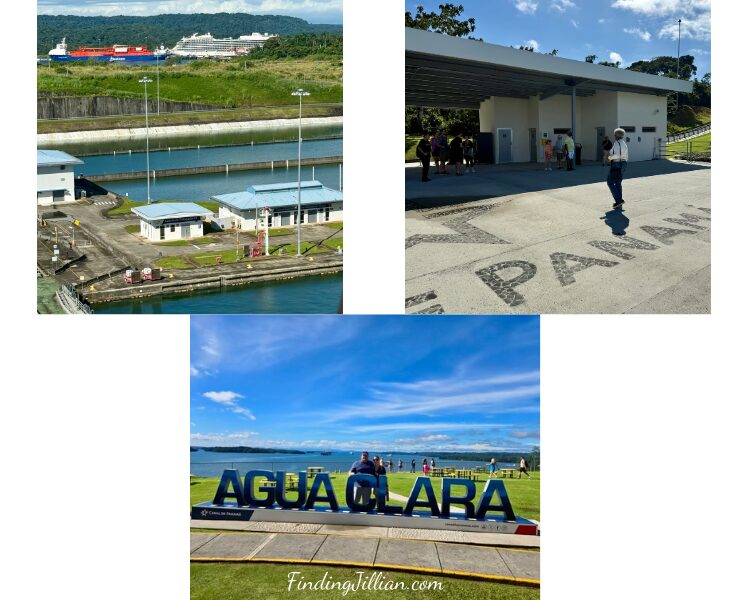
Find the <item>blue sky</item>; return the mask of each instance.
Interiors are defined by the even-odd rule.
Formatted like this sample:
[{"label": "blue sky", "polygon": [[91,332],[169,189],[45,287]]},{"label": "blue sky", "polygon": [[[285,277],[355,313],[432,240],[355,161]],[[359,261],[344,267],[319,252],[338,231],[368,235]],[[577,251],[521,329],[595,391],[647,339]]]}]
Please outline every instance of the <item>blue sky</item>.
[{"label": "blue sky", "polygon": [[503,450],[524,451],[539,444],[539,318],[535,316],[490,317],[316,316],[262,316],[191,316],[191,445],[250,445],[281,448],[393,451],[460,450],[475,451]]},{"label": "blue sky", "polygon": [[38,0],[36,13],[49,15],[110,16],[120,15],[137,16],[177,13],[195,13],[242,12],[254,14],[269,14],[293,16],[301,18],[313,23],[342,24],[342,0]]},{"label": "blue sky", "polygon": [[[591,54],[598,55],[598,60],[621,61],[623,66],[662,55],[677,56],[677,19],[682,18],[681,37],[681,55],[693,54],[699,78],[710,71],[710,0],[461,0],[453,3],[464,5],[463,18],[473,17],[477,20],[474,36],[499,45],[532,46],[541,52],[549,52],[556,47],[559,56],[580,60]],[[408,0],[405,8],[415,14],[417,5],[425,6],[425,10],[439,12],[438,6],[441,2],[431,0],[417,1]]]}]

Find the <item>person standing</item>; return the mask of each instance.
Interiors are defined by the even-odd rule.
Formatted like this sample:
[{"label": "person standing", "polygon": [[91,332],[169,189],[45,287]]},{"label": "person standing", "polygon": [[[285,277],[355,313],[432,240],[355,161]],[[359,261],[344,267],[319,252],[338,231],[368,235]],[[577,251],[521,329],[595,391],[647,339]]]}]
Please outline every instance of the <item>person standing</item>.
[{"label": "person standing", "polygon": [[574,140],[572,136],[572,130],[568,130],[567,135],[565,139],[566,153],[567,151],[566,157],[567,171],[575,170],[573,166],[573,161],[575,157],[575,144]]},{"label": "person standing", "polygon": [[[360,460],[354,462],[348,474],[364,474],[375,475],[375,464],[369,460],[369,453],[366,451],[362,451]],[[357,482],[355,485],[355,502],[362,504],[368,504],[371,494],[371,485],[367,482]]]},{"label": "person standing", "polygon": [[528,473],[527,468],[527,464],[525,458],[526,457],[521,457],[519,465],[519,480],[521,477],[521,473],[525,473],[530,480],[532,478],[530,474]]},{"label": "person standing", "polygon": [[463,147],[464,157],[466,164],[467,168],[467,172],[476,172],[474,167],[475,163],[474,154],[474,143],[472,139],[469,135],[465,134],[464,137]]},{"label": "person standing", "polygon": [[450,160],[455,166],[455,176],[463,175],[463,140],[460,134],[457,134],[451,141],[449,151]]},{"label": "person standing", "polygon": [[431,152],[431,146],[428,133],[424,133],[422,139],[417,143],[416,154],[422,165],[422,175],[421,182],[427,182],[432,180],[428,176],[429,172]]},{"label": "person standing", "polygon": [[[375,473],[376,481],[378,482],[377,486],[379,487],[380,476],[386,477],[386,467],[384,463],[383,459],[376,456],[374,457]],[[386,482],[386,500],[388,499],[387,484]],[[387,477],[386,480],[387,483]]]},{"label": "person standing", "polygon": [[562,135],[558,135],[555,145],[555,150],[557,162],[557,169],[560,170],[562,169],[562,162],[566,156],[566,152],[565,143],[563,139]]},{"label": "person standing", "polygon": [[609,163],[608,156],[611,149],[613,145],[611,141],[608,136],[605,136],[601,145],[602,149],[602,166],[607,166]]},{"label": "person standing", "polygon": [[495,477],[496,475],[497,467],[495,458],[493,457],[490,462],[489,467],[489,477]]},{"label": "person standing", "polygon": [[436,141],[438,151],[439,173],[447,175],[446,164],[448,157],[448,143],[447,136],[439,129]]},{"label": "person standing", "polygon": [[622,190],[622,180],[627,166],[628,158],[628,148],[624,140],[625,132],[622,128],[617,128],[614,132],[615,140],[609,152],[608,157],[610,168],[607,180],[607,184],[614,199],[613,209],[622,209],[624,202]]},{"label": "person standing", "polygon": [[403,467],[403,460],[401,459],[399,459],[398,464],[398,471],[399,473],[402,471]]},{"label": "person standing", "polygon": [[426,457],[424,460],[423,458],[423,474],[426,475],[424,476],[429,475],[430,469],[430,465],[428,465]]},{"label": "person standing", "polygon": [[430,464],[431,468],[434,469],[436,465],[434,458],[432,458]]},{"label": "person standing", "polygon": [[416,473],[416,459],[413,458],[411,462],[411,473]]},{"label": "person standing", "polygon": [[552,152],[553,151],[552,147],[552,143],[550,139],[545,139],[544,149],[545,167],[545,171],[550,171],[552,170],[551,166]]},{"label": "person standing", "polygon": [[436,169],[435,174],[440,174],[439,161],[439,153],[438,138],[439,130],[432,135],[430,139],[431,149],[431,155],[434,160],[435,168]]}]

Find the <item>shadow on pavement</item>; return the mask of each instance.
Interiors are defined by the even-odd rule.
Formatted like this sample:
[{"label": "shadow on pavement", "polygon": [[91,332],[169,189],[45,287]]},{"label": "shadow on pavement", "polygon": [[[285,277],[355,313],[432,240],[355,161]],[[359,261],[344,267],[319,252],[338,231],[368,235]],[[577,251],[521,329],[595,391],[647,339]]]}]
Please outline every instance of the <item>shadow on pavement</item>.
[{"label": "shadow on pavement", "polygon": [[[454,205],[500,197],[605,182],[609,170],[596,161],[587,161],[572,171],[556,170],[545,172],[542,164],[518,163],[507,165],[478,165],[476,173],[470,173],[463,177],[451,177],[437,178],[425,183],[420,181],[420,169],[406,167],[405,172],[406,210]],[[674,162],[669,160],[653,160],[630,163],[624,181],[637,178],[688,172],[710,168],[707,164]]]},{"label": "shadow on pavement", "polygon": [[626,234],[626,230],[630,223],[629,219],[625,215],[623,211],[614,209],[607,212],[603,218],[604,222],[611,230],[613,235],[622,236]]}]

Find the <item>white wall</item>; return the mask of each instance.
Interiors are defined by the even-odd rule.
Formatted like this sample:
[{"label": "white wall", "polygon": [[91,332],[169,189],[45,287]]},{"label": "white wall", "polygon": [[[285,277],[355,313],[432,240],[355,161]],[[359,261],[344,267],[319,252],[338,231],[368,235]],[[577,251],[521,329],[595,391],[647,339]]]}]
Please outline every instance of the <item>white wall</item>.
[{"label": "white wall", "polygon": [[[653,158],[656,139],[666,137],[667,105],[666,97],[662,96],[618,92],[618,126],[636,126],[636,131],[626,133],[629,156],[629,161],[649,160]],[[642,133],[642,126],[655,126],[657,130],[655,133]]]},{"label": "white wall", "polygon": [[[256,226],[255,221],[255,208],[242,211],[222,205],[219,206],[219,218],[232,218],[235,223],[239,223],[241,229],[254,231]],[[274,208],[270,227],[291,227],[295,226],[294,217],[296,213],[296,206]],[[333,202],[329,211],[329,218],[328,222],[343,220],[343,202]],[[281,213],[290,212],[290,223],[287,225],[281,225]],[[260,222],[258,227],[265,230],[264,216],[264,212],[262,208],[259,211]],[[304,220],[303,226],[309,223],[309,219],[308,214],[310,210],[303,206]],[[325,213],[323,212],[317,222],[320,223],[325,222]]]},{"label": "white wall", "polygon": [[[164,226],[165,236],[162,240],[160,236],[160,229],[161,221],[147,221],[141,218],[141,235],[152,241],[156,242],[195,238],[203,236],[203,221],[199,220],[190,222],[174,223],[174,231],[172,231],[172,225],[168,224]],[[183,226],[189,226],[186,237],[181,234]]]},{"label": "white wall", "polygon": [[512,128],[512,162],[529,162],[529,141],[528,128],[536,125],[529,125],[528,115],[529,111],[529,103],[527,99],[492,97],[482,103],[480,107],[480,131],[492,133],[495,158],[496,164],[498,160],[497,133],[498,128]]},{"label": "white wall", "polygon": [[[71,165],[54,165],[50,166],[37,166],[37,189],[66,189],[65,202],[71,202],[75,201],[74,190],[74,167]],[[48,206],[53,204],[52,193],[45,192],[38,195],[37,201],[38,205],[43,205]],[[54,203],[59,205],[60,201]]]},{"label": "white wall", "polygon": [[617,119],[617,93],[608,91],[598,91],[593,96],[582,99],[581,106],[582,124],[578,134],[579,140],[583,147],[582,159],[587,160],[601,160],[601,150],[597,144],[596,127],[605,127],[605,133],[610,139],[614,139],[614,129],[618,126]]},{"label": "white wall", "polygon": [[[547,133],[549,138],[553,140],[553,147],[557,137],[554,133],[554,128],[572,128],[571,113],[571,97],[567,95],[556,95],[539,102],[539,121],[537,138],[540,144],[538,154],[538,162],[544,162],[543,149],[541,145],[541,140],[544,133]],[[576,128],[575,143],[580,142],[581,132],[583,99],[576,97]]]}]

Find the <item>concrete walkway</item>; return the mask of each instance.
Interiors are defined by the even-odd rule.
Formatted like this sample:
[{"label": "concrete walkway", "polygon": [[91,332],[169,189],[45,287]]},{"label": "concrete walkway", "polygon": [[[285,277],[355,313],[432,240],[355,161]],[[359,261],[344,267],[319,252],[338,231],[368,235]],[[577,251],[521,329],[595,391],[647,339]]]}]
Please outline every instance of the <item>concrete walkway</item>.
[{"label": "concrete walkway", "polygon": [[378,569],[389,569],[443,575],[458,575],[480,579],[518,583],[536,586],[540,584],[540,554],[536,551],[439,542],[396,539],[377,537],[344,535],[328,533],[191,532],[190,561],[271,562],[362,567]]},{"label": "concrete walkway", "polygon": [[412,313],[710,313],[710,166],[661,160],[628,164],[624,182],[625,212],[611,211],[612,199],[606,184],[607,169],[596,163],[584,164],[572,172],[554,170],[548,173],[538,165],[479,166],[476,173],[432,177],[432,182],[420,183],[418,169],[406,168],[406,312]]}]

